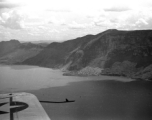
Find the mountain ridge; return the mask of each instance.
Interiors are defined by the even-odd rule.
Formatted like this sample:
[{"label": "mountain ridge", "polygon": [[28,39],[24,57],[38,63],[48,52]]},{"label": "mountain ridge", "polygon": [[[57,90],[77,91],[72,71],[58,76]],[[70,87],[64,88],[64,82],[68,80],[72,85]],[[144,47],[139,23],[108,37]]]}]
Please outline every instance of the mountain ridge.
[{"label": "mountain ridge", "polygon": [[[46,67],[55,68],[60,68],[65,67],[65,69],[72,71],[80,71],[85,69],[86,70],[85,68],[89,67],[96,68],[94,67],[100,68],[105,70],[108,69],[106,72],[104,70],[103,74],[117,74],[127,75],[126,71],[124,72],[124,68],[126,65],[133,65],[136,69],[143,68],[143,69],[147,67],[152,64],[152,30],[142,30],[126,31],[122,30],[110,29],[96,35],[88,35],[74,39],[62,42],[63,43],[54,42],[50,44],[43,50],[38,54],[35,56],[28,59],[23,62],[23,64],[34,65],[42,66]],[[113,72],[114,68],[120,69],[121,68],[118,73]],[[128,69],[132,69],[131,66],[130,68],[126,68]],[[134,72],[136,71],[131,71]]]},{"label": "mountain ridge", "polygon": [[34,56],[40,52],[44,47],[42,44],[42,46],[38,44],[39,45],[31,43],[30,42],[26,43],[21,43],[17,40],[11,40],[9,41],[4,41],[0,42],[0,63],[3,64],[13,64],[24,61],[24,60]]}]

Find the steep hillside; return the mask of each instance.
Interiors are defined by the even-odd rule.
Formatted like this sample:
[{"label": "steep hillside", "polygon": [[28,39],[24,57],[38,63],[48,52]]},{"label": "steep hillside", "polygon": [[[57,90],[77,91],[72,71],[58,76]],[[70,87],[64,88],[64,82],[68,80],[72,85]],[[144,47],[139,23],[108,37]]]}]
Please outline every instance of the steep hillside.
[{"label": "steep hillside", "polygon": [[[64,43],[51,43],[47,48],[42,51],[37,55],[25,61],[24,60],[24,64],[38,65],[42,66],[51,67],[61,67],[66,66],[67,69],[71,71],[75,71],[82,70],[80,71],[85,71],[88,69],[83,69],[89,67],[90,65],[89,69],[90,71],[90,67],[95,68],[95,67],[99,68],[104,69],[103,74],[113,74],[124,75],[124,76],[128,74],[124,69],[126,69],[126,66],[134,66],[134,68],[128,67],[128,72],[129,72],[130,68],[134,74],[136,72],[145,68],[152,64],[152,30],[147,30],[125,31],[120,31],[113,29],[111,29],[103,32],[97,35],[92,35],[86,36],[72,40],[63,42]],[[113,72],[117,71],[117,73],[113,73]]]},{"label": "steep hillside", "polygon": [[10,40],[12,41],[0,42],[0,52],[1,54],[0,59],[0,63],[7,64],[13,64],[21,62],[25,60],[38,54],[44,47],[42,47],[42,46],[30,43],[20,43],[19,41],[15,40]]},{"label": "steep hillside", "polygon": [[90,41],[82,48],[80,48],[69,55],[68,61],[71,61],[71,65],[70,65],[69,69],[72,70],[80,68],[79,65],[83,68],[87,66],[90,66],[104,68],[109,68],[116,62],[122,62],[127,60],[132,62],[137,63],[137,67],[145,67],[151,64],[152,62],[152,30],[130,31],[109,30],[102,33],[95,38]]},{"label": "steep hillside", "polygon": [[54,42],[49,45],[42,51],[37,55],[36,56],[24,61],[23,64],[36,65],[48,67],[60,67],[66,64],[66,59],[67,61],[69,54],[70,56],[70,53],[84,47],[86,43],[93,39],[95,37],[92,35],[88,35],[86,36],[72,40],[67,41],[60,43]]}]

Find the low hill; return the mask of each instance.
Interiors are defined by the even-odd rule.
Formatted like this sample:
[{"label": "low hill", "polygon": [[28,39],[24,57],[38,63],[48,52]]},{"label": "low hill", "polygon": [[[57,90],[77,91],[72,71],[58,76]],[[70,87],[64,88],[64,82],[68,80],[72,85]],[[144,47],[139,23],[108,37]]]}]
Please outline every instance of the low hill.
[{"label": "low hill", "polygon": [[0,57],[7,54],[8,53],[12,51],[17,48],[20,44],[20,42],[16,40],[11,40],[9,41],[4,41],[0,42]]},{"label": "low hill", "polygon": [[21,62],[25,60],[38,54],[44,47],[40,45],[38,45],[31,43],[20,43],[19,41],[15,40],[12,40],[8,41],[4,41],[0,42],[0,63],[3,64],[1,63],[6,64],[13,64]]}]

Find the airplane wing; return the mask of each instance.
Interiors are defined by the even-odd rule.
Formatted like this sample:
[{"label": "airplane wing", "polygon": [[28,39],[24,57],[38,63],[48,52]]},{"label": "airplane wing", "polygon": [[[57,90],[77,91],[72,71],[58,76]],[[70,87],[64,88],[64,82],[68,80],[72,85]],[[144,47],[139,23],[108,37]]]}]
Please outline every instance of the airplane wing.
[{"label": "airplane wing", "polygon": [[35,95],[28,93],[14,93],[12,94],[0,94],[0,120],[50,120],[50,119],[46,113],[42,106]]}]

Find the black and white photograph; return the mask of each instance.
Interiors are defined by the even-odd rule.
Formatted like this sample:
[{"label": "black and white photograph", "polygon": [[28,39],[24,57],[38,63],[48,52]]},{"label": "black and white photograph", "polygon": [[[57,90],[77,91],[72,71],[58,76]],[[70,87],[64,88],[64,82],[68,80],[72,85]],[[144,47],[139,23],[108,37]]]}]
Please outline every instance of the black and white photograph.
[{"label": "black and white photograph", "polygon": [[0,0],[0,120],[152,120],[152,0]]}]

